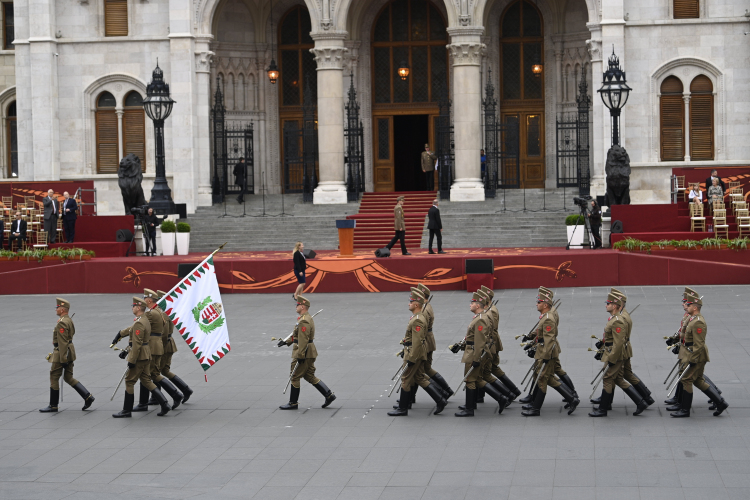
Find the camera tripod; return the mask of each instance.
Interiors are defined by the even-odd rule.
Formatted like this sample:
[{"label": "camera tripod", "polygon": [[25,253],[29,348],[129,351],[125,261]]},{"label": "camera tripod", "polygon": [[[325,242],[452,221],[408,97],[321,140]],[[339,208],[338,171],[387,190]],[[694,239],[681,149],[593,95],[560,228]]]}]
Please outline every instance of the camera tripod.
[{"label": "camera tripod", "polygon": [[[584,243],[580,244],[581,248],[593,248],[591,239],[588,236],[592,234],[589,219],[586,215],[586,206],[581,204],[580,209],[580,215],[584,220],[584,237],[583,242]],[[578,245],[572,245],[571,242],[579,225],[580,218],[576,220],[576,223],[570,238],[566,246],[566,250],[569,250],[571,246],[580,246]]]}]

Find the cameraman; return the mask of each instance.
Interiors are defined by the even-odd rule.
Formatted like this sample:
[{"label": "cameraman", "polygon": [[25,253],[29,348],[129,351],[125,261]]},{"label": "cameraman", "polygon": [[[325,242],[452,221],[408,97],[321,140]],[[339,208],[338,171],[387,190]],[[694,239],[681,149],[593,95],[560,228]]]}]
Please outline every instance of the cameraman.
[{"label": "cameraman", "polygon": [[592,199],[587,207],[586,214],[590,224],[592,234],[594,238],[594,244],[593,249],[601,248],[602,246],[600,231],[602,219],[602,214],[601,209],[597,203],[596,200]]},{"label": "cameraman", "polygon": [[[147,235],[146,246],[145,250],[147,255],[156,255],[156,229],[161,223],[158,216],[154,213],[154,209],[149,207],[146,214],[143,218],[144,231]],[[149,254],[149,246],[151,250]]]}]

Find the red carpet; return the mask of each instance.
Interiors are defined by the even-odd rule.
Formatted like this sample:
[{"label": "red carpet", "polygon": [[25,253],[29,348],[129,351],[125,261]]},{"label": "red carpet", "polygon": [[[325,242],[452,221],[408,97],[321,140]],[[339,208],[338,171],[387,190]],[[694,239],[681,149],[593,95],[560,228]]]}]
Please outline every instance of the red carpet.
[{"label": "red carpet", "polygon": [[[364,193],[360,205],[360,210],[358,214],[346,217],[350,219],[356,219],[357,223],[354,234],[354,249],[373,251],[384,246],[394,237],[394,208],[396,204],[396,197],[404,195],[405,199],[403,207],[406,230],[406,247],[411,252],[420,246],[427,213],[436,196],[436,192],[385,192],[381,193]],[[400,254],[400,249],[398,245],[391,250],[396,254]]]},{"label": "red carpet", "polygon": [[[494,289],[549,287],[578,287],[632,285],[678,285],[695,283],[695,268],[701,268],[700,281],[706,284],[750,284],[750,253],[729,251],[655,251],[653,255],[602,250],[566,250],[558,248],[498,248],[452,249],[445,255],[430,255],[414,248],[414,255],[375,259],[370,252],[357,252],[355,259],[338,259],[335,251],[321,251],[315,259],[308,260],[306,293],[406,291],[420,282],[435,290],[466,290],[466,259],[492,259],[494,268]],[[0,262],[0,279],[4,285],[0,290],[4,294],[75,293],[121,293],[140,294],[144,288],[168,290],[177,282],[177,263],[184,262],[198,264],[207,254],[197,253],[186,256],[160,257],[101,258],[72,263]],[[220,252],[215,257],[217,277],[223,293],[291,293],[297,288],[289,252]]]}]

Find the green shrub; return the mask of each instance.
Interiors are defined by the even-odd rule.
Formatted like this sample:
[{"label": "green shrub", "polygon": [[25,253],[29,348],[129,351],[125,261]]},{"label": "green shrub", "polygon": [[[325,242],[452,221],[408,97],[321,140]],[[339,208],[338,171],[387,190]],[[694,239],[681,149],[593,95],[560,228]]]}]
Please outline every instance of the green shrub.
[{"label": "green shrub", "polygon": [[190,233],[191,229],[190,225],[188,223],[182,222],[178,222],[176,226],[176,229],[178,233]]},{"label": "green shrub", "polygon": [[732,240],[728,240],[727,245],[729,249],[733,249],[738,251],[741,250],[747,250],[748,238],[739,238],[739,237]]},{"label": "green shrub", "polygon": [[584,217],[582,215],[578,214],[571,214],[566,217],[565,222],[566,226],[573,226],[577,224],[582,225],[585,223]]},{"label": "green shrub", "polygon": [[16,253],[9,250],[1,249],[0,250],[0,257],[4,258],[13,257],[17,255]]},{"label": "green shrub", "polygon": [[162,234],[163,233],[175,233],[176,231],[176,227],[174,222],[168,220],[164,220],[161,225]]}]

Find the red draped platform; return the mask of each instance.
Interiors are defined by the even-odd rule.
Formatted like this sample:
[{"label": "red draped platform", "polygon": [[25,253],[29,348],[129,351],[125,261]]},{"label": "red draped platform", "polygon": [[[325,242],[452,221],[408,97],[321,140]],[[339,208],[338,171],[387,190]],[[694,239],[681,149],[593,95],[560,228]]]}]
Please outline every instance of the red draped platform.
[{"label": "red draped platform", "polygon": [[[371,252],[359,253],[352,259],[339,259],[335,251],[320,251],[315,259],[308,260],[306,292],[380,292],[405,291],[420,282],[435,290],[467,290],[465,268],[467,259],[492,259],[494,268],[494,289],[550,287],[628,286],[643,285],[681,285],[695,282],[695,269],[701,269],[701,282],[708,284],[750,284],[750,253],[724,250],[700,251],[655,251],[653,255],[602,250],[566,250],[558,248],[479,248],[475,249],[451,249],[447,255],[428,255],[425,250],[412,250],[413,255],[376,259]],[[159,257],[96,258],[89,261],[68,263],[0,262],[0,294],[75,293],[142,293],[143,288],[168,290],[177,282],[178,263],[199,263],[207,254],[198,253],[185,256]],[[297,285],[290,252],[221,252],[215,256],[217,277],[223,293],[292,293]]]}]

